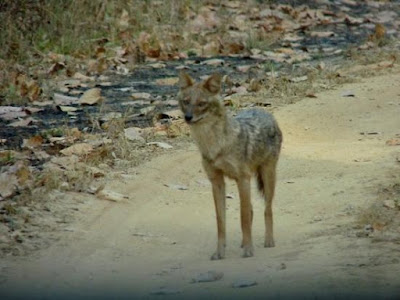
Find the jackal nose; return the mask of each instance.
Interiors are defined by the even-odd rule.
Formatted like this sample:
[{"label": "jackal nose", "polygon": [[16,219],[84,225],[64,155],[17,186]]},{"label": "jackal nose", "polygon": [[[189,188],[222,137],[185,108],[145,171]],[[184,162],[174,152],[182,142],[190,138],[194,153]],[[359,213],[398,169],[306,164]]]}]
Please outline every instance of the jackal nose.
[{"label": "jackal nose", "polygon": [[190,114],[185,114],[185,118],[186,122],[190,122],[193,118],[194,117]]}]

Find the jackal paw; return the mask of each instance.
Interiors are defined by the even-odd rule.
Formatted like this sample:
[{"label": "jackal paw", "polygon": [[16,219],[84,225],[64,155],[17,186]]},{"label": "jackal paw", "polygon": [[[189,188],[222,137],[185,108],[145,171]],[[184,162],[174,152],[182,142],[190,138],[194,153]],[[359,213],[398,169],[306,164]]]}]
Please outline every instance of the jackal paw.
[{"label": "jackal paw", "polygon": [[268,248],[269,247],[275,247],[274,239],[272,238],[267,239],[267,237],[265,240],[264,247]]},{"label": "jackal paw", "polygon": [[211,260],[217,260],[224,259],[225,255],[226,254],[222,251],[217,251],[211,256]]},{"label": "jackal paw", "polygon": [[245,246],[243,247],[244,249],[242,257],[244,258],[249,257],[255,256],[254,255],[254,250],[252,246]]}]

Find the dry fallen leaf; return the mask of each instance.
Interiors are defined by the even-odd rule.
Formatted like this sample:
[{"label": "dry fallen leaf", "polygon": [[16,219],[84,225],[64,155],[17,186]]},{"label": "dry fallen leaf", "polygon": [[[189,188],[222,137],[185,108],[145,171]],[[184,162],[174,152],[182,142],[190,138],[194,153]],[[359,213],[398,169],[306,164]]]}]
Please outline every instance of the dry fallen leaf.
[{"label": "dry fallen leaf", "polygon": [[259,79],[253,78],[252,80],[251,78],[249,85],[247,89],[250,92],[255,92],[259,91],[262,87],[261,81]]},{"label": "dry fallen leaf", "polygon": [[54,96],[53,96],[55,104],[58,105],[67,105],[74,104],[78,103],[79,98],[77,97],[69,96],[57,93],[54,93]]},{"label": "dry fallen leaf", "polygon": [[325,68],[325,63],[324,62],[320,62],[317,66],[317,69],[322,70],[326,69]]},{"label": "dry fallen leaf", "polygon": [[396,204],[394,200],[390,199],[388,200],[384,200],[383,202],[383,206],[390,209],[394,209],[396,208]]},{"label": "dry fallen leaf", "polygon": [[176,100],[172,99],[164,101],[163,100],[163,104],[164,104],[168,106],[178,106],[179,104],[180,103]]},{"label": "dry fallen leaf", "polygon": [[51,75],[53,75],[59,71],[65,68],[65,63],[61,62],[57,62],[55,63],[48,69],[47,73]]},{"label": "dry fallen leaf", "polygon": [[93,151],[93,147],[89,144],[85,143],[80,143],[73,145],[62,150],[59,152],[66,156],[76,155],[79,156],[86,155]]},{"label": "dry fallen leaf", "polygon": [[131,96],[134,100],[145,99],[146,99],[146,100],[151,98],[151,94],[144,92],[135,92],[137,93],[132,93]]},{"label": "dry fallen leaf", "polygon": [[178,119],[182,118],[182,111],[179,109],[174,109],[176,110],[172,110],[166,111],[161,113],[156,116],[157,121],[161,119]]},{"label": "dry fallen leaf", "polygon": [[174,85],[178,83],[179,79],[178,77],[171,77],[169,78],[163,78],[155,80],[156,84],[159,85],[166,86],[170,86]]},{"label": "dry fallen leaf", "polygon": [[114,120],[117,120],[122,118],[122,113],[118,112],[110,112],[106,114],[101,117],[100,119],[102,122],[106,122]]},{"label": "dry fallen leaf", "polygon": [[241,85],[243,86],[233,87],[231,90],[232,93],[241,95],[246,94],[248,93],[247,88],[248,87]]},{"label": "dry fallen leaf", "polygon": [[58,105],[57,108],[63,112],[74,112],[78,110],[78,108],[77,107],[69,106]]},{"label": "dry fallen leaf", "polygon": [[71,139],[74,140],[82,138],[83,134],[78,128],[74,127],[75,128],[70,128],[65,131],[65,135],[71,140]]},{"label": "dry fallen leaf", "polygon": [[9,124],[8,125],[8,126],[15,127],[27,127],[29,126],[36,121],[34,118],[28,117],[28,118],[13,122]]},{"label": "dry fallen leaf", "polygon": [[85,82],[88,81],[94,81],[94,77],[90,77],[78,72],[76,72],[73,76],[74,79]]},{"label": "dry fallen leaf", "polygon": [[29,80],[21,82],[20,87],[20,95],[23,97],[28,97],[29,100],[33,102],[33,101],[37,101],[39,97],[42,92],[42,90],[38,83],[34,80]]},{"label": "dry fallen leaf", "polygon": [[50,158],[50,156],[47,152],[40,150],[34,150],[33,153],[35,158],[39,160],[46,160]]},{"label": "dry fallen leaf", "polygon": [[27,112],[25,111],[23,107],[4,106],[0,106],[0,118],[4,120],[10,120],[27,116]]},{"label": "dry fallen leaf", "polygon": [[79,102],[82,105],[92,105],[100,103],[102,100],[103,102],[103,98],[101,95],[101,89],[99,88],[93,88],[88,90],[80,97]]},{"label": "dry fallen leaf", "polygon": [[57,166],[59,170],[60,168],[68,170],[72,170],[75,169],[79,161],[79,157],[75,155],[71,155],[69,156],[53,156],[50,161],[50,162],[44,165],[47,168],[54,168],[54,166]]},{"label": "dry fallen leaf", "polygon": [[393,61],[385,61],[379,62],[376,66],[377,69],[382,68],[382,69],[387,68],[392,68],[394,66],[395,60],[391,60]]},{"label": "dry fallen leaf", "polygon": [[203,56],[213,56],[217,55],[221,53],[221,44],[215,41],[211,41],[203,46],[201,51]]},{"label": "dry fallen leaf", "polygon": [[217,15],[215,11],[213,11],[210,7],[204,6],[199,9],[199,12],[197,16],[191,21],[190,28],[191,31],[198,33],[210,30],[216,27],[220,24],[220,20]]},{"label": "dry fallen leaf", "polygon": [[297,83],[302,82],[308,80],[308,76],[306,75],[304,76],[297,77],[291,78],[289,80],[290,82]]},{"label": "dry fallen leaf", "polygon": [[322,38],[332,37],[335,36],[335,33],[331,31],[323,32],[316,31],[312,31],[309,33],[311,37],[315,37]]},{"label": "dry fallen leaf", "polygon": [[27,181],[31,178],[31,172],[29,168],[24,164],[20,164],[22,165],[18,166],[18,170],[15,173],[16,177],[17,176],[19,184],[19,186],[21,186],[25,185]]},{"label": "dry fallen leaf", "polygon": [[219,59],[215,58],[217,59],[211,59],[203,61],[201,64],[205,65],[218,66],[223,66],[225,62],[223,59]]},{"label": "dry fallen leaf", "polygon": [[129,200],[129,197],[120,193],[111,190],[103,189],[96,194],[99,198],[115,202],[120,202],[124,201]]},{"label": "dry fallen leaf", "polygon": [[141,108],[140,111],[140,115],[147,115],[151,113],[155,110],[155,106],[146,106],[148,107]]},{"label": "dry fallen leaf", "polygon": [[96,167],[93,167],[93,166],[89,168],[90,170],[90,172],[94,178],[98,178],[103,177],[105,176],[105,172],[102,170]]},{"label": "dry fallen leaf", "polygon": [[189,127],[185,121],[180,119],[181,120],[173,120],[166,130],[168,138],[169,137],[175,137],[184,135],[188,136],[190,132],[190,131]]},{"label": "dry fallen leaf", "polygon": [[316,93],[310,92],[306,94],[306,97],[311,98],[316,98],[318,97],[314,94]]},{"label": "dry fallen leaf", "polygon": [[224,45],[224,53],[234,55],[242,53],[245,48],[244,44],[240,42],[231,42],[226,45]]},{"label": "dry fallen leaf", "polygon": [[2,200],[10,197],[13,196],[16,191],[18,184],[18,180],[17,176],[13,174],[9,174],[5,172],[4,173],[0,173],[0,200]]},{"label": "dry fallen leaf", "polygon": [[26,148],[31,149],[39,147],[43,144],[44,140],[42,136],[38,135],[36,136],[34,136],[28,139],[23,139],[23,142],[21,146],[22,148]]},{"label": "dry fallen leaf", "polygon": [[129,27],[129,23],[130,19],[129,14],[127,10],[123,9],[120,17],[117,22],[117,26],[122,30],[124,30],[128,28]]},{"label": "dry fallen leaf", "polygon": [[130,127],[124,129],[124,136],[129,140],[134,141],[145,142],[145,140],[142,136],[142,129],[137,127]]},{"label": "dry fallen leaf", "polygon": [[165,68],[166,66],[166,64],[160,63],[155,63],[147,65],[151,67],[153,67],[151,68],[158,69]]},{"label": "dry fallen leaf", "polygon": [[400,138],[394,138],[390,139],[386,141],[386,145],[391,146],[396,146],[400,145]]},{"label": "dry fallen leaf", "polygon": [[373,230],[376,231],[381,231],[385,228],[386,224],[384,223],[378,222],[374,222],[372,225]]},{"label": "dry fallen leaf", "polygon": [[351,25],[359,25],[363,23],[364,23],[365,20],[362,18],[357,18],[347,15],[346,16],[344,20],[346,24]]},{"label": "dry fallen leaf", "polygon": [[237,66],[237,70],[241,72],[246,73],[253,67],[255,66],[252,65],[240,65],[242,66]]}]

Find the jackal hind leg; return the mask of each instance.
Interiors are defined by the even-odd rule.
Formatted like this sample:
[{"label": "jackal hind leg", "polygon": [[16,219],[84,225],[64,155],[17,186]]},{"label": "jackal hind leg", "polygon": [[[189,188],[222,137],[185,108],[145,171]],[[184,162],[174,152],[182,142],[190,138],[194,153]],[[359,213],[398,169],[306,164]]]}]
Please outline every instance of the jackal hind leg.
[{"label": "jackal hind leg", "polygon": [[265,202],[265,209],[264,213],[265,221],[265,238],[264,247],[274,247],[275,245],[273,231],[273,215],[272,206],[275,189],[276,179],[276,161],[269,161],[268,163],[260,167],[259,170],[261,177],[263,185],[263,191]]}]

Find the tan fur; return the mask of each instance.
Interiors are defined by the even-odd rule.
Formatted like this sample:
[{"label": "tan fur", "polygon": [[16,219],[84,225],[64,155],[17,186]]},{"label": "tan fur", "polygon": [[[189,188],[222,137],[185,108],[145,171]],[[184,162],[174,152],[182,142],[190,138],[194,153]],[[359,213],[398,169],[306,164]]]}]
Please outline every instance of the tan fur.
[{"label": "tan fur", "polygon": [[274,195],[276,172],[276,166],[279,156],[282,139],[282,134],[275,120],[271,114],[260,110],[249,110],[241,112],[234,118],[228,115],[222,102],[219,97],[221,85],[221,75],[215,74],[201,82],[196,83],[186,72],[181,72],[179,81],[180,89],[178,96],[180,106],[190,127],[191,133],[202,155],[203,166],[212,185],[212,189],[216,211],[218,235],[217,249],[210,259],[222,259],[225,255],[226,234],[225,223],[225,188],[224,175],[233,179],[237,182],[240,199],[241,224],[243,237],[242,244],[244,257],[253,256],[254,251],[252,242],[251,229],[253,212],[251,203],[250,186],[250,181],[253,174],[257,175],[259,190],[263,193],[266,205],[265,212],[265,247],[274,247],[272,201]]}]

